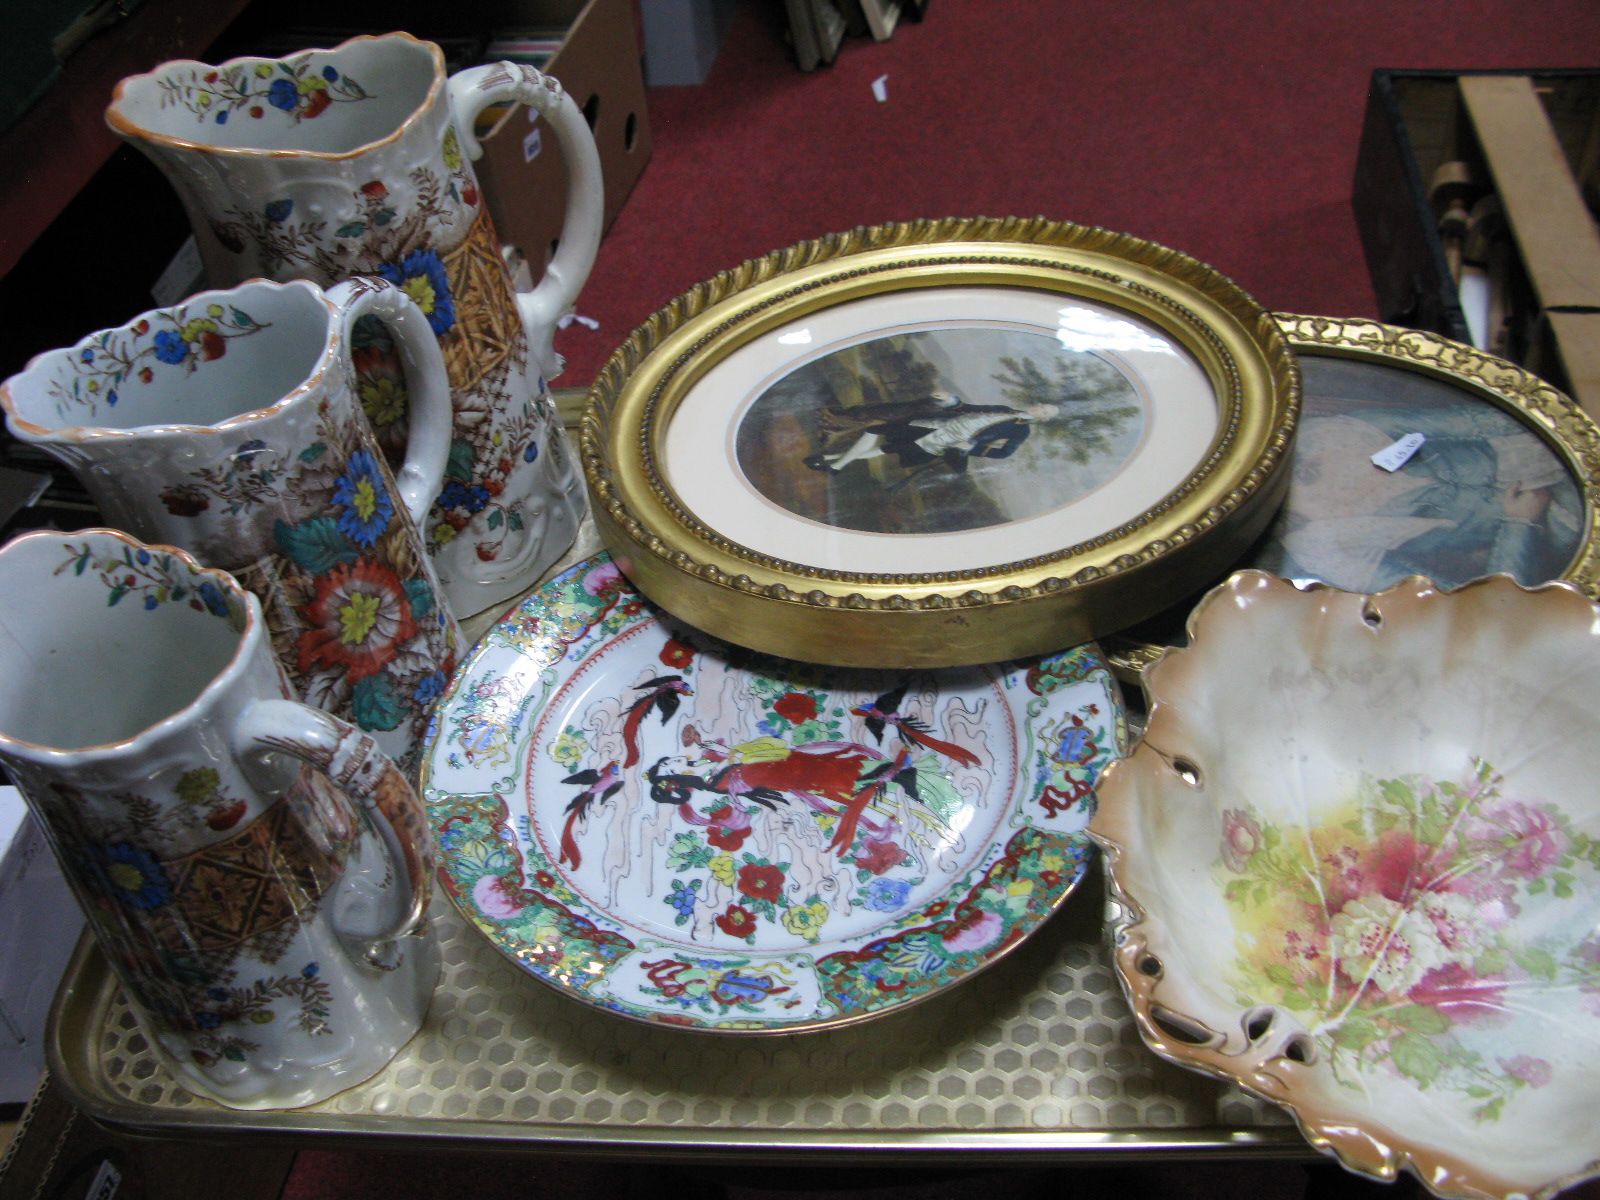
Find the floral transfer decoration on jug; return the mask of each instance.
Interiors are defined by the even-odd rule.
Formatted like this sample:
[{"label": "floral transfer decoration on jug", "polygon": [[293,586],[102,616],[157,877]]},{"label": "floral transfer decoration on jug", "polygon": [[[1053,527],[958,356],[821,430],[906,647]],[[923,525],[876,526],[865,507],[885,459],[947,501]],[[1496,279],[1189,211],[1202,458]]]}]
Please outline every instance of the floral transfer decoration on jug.
[{"label": "floral transfer decoration on jug", "polygon": [[358,83],[330,64],[318,65],[307,58],[296,61],[241,63],[219,68],[199,67],[163,78],[159,83],[161,107],[177,106],[195,114],[198,119],[222,125],[241,113],[257,121],[269,116],[286,116],[295,122],[318,117],[333,103],[351,103],[374,98]]},{"label": "floral transfer decoration on jug", "polygon": [[1600,934],[1563,928],[1562,903],[1600,881],[1600,840],[1577,828],[1555,804],[1509,793],[1491,764],[1479,761],[1460,780],[1364,777],[1348,806],[1322,811],[1311,828],[1268,821],[1250,807],[1225,810],[1218,882],[1237,917],[1241,952],[1233,977],[1242,994],[1282,1005],[1306,1025],[1343,1084],[1359,1089],[1362,1076],[1384,1070],[1467,1099],[1477,1122],[1498,1120],[1512,1095],[1550,1083],[1553,1064],[1504,1040],[1512,1014],[1542,992],[1577,991],[1586,1010],[1600,1016]]},{"label": "floral transfer decoration on jug", "polygon": [[[538,460],[552,417],[537,404],[512,402],[516,378],[528,367],[527,343],[476,183],[453,128],[446,127],[441,143],[442,175],[431,165],[413,167],[402,189],[373,178],[351,193],[347,214],[331,230],[327,221],[299,216],[293,196],[276,197],[255,210],[231,209],[211,227],[220,244],[236,254],[252,248],[268,274],[280,277],[302,273],[327,281],[363,274],[380,276],[403,290],[424,313],[443,350],[457,414],[446,483],[424,532],[430,552],[449,543],[472,525],[478,560],[495,561],[507,536],[525,530],[528,518],[522,499],[500,500],[514,471]],[[392,343],[380,320],[364,318],[356,335],[356,391],[380,444],[392,457],[405,440],[408,396]],[[535,395],[546,395],[542,378]]]},{"label": "floral transfer decoration on jug", "polygon": [[[71,376],[55,379],[50,390],[61,419],[92,425],[103,414],[98,405],[116,406],[120,390],[130,383],[152,384],[158,371],[176,368],[192,374],[201,363],[220,359],[226,354],[229,341],[271,328],[237,307],[212,303],[199,312],[183,306],[158,311],[126,328],[107,330],[76,352]],[[177,422],[184,414],[174,411],[171,418]]]},{"label": "floral transfer decoration on jug", "polygon": [[802,1028],[858,1019],[928,995],[976,971],[1017,943],[1055,908],[1085,870],[1093,781],[1124,738],[1114,684],[1092,648],[1012,667],[915,674],[831,671],[744,652],[672,623],[640,600],[603,555],[558,576],[493,629],[441,705],[423,774],[449,892],[473,921],[538,977],[627,1016],[712,1029]]}]

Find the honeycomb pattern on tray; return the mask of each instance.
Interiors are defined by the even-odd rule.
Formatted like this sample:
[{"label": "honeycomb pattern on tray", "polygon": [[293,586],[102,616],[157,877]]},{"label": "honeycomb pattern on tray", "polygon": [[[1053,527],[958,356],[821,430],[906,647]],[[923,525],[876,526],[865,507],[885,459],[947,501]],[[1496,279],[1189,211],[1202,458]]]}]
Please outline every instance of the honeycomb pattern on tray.
[{"label": "honeycomb pattern on tray", "polygon": [[[1165,1063],[1143,1047],[1110,967],[1099,920],[1103,894],[1097,870],[1049,923],[991,970],[927,1002],[855,1026],[798,1035],[733,1036],[690,1032],[635,1023],[573,1001],[520,972],[441,899],[433,907],[445,966],[426,1027],[376,1078],[300,1113],[387,1117],[386,1124],[440,1132],[439,1121],[462,1120],[519,1125],[528,1137],[603,1133],[616,1127],[747,1131],[772,1144],[803,1144],[808,1136],[850,1131],[918,1133],[1114,1131],[1133,1134],[1247,1130],[1291,1124],[1286,1113],[1237,1089]],[[119,993],[104,1011],[96,1091],[142,1107],[148,1113],[216,1108],[179,1088],[151,1053]],[[293,1127],[296,1114],[251,1114]]]}]

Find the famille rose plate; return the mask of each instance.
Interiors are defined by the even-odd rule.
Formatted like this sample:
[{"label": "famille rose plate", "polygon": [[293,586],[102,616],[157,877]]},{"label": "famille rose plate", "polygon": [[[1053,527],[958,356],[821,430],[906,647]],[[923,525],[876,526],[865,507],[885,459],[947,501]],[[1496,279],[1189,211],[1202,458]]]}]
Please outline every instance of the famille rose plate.
[{"label": "famille rose plate", "polygon": [[1441,1197],[1546,1197],[1600,1172],[1600,692],[1600,607],[1563,582],[1527,590],[1502,574],[1447,592],[1416,576],[1372,596],[1243,571],[1212,592],[1189,619],[1190,643],[1146,670],[1149,722],[1138,748],[1104,772],[1091,832],[1107,854],[1118,972],[1147,1045],[1174,1062],[1235,1081],[1291,1109],[1308,1139],[1355,1170],[1387,1179],[1406,1168]]},{"label": "famille rose plate", "polygon": [[470,921],[531,974],[579,999],[634,1019],[715,1031],[791,1031],[850,1023],[929,997],[992,963],[1048,918],[1082,876],[1093,850],[1086,833],[1098,771],[1125,748],[1126,728],[1116,684],[1092,645],[1012,664],[910,673],[815,667],[736,649],[677,623],[642,600],[604,554],[587,560],[544,585],[488,632],[441,701],[421,777],[440,851],[443,885]]}]

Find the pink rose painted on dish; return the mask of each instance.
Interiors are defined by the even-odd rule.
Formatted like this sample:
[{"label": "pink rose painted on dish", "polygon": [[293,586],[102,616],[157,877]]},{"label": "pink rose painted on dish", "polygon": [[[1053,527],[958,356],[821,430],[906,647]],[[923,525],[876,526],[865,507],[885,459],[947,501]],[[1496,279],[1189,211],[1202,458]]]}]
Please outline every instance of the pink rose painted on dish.
[{"label": "pink rose painted on dish", "polygon": [[1222,813],[1224,825],[1222,849],[1223,858],[1228,869],[1236,873],[1242,873],[1253,856],[1261,848],[1262,836],[1259,824],[1246,810],[1230,809]]},{"label": "pink rose painted on dish", "polygon": [[1518,801],[1510,801],[1485,813],[1477,831],[1486,841],[1504,847],[1498,854],[1503,872],[1516,878],[1532,880],[1557,867],[1568,849],[1568,836],[1547,806],[1533,807]]},{"label": "pink rose painted on dish", "polygon": [[612,562],[608,561],[592,569],[583,579],[583,588],[591,595],[598,597],[617,591],[624,585],[620,571]]},{"label": "pink rose painted on dish", "polygon": [[997,942],[1004,932],[1004,922],[996,913],[980,910],[975,910],[958,920],[955,927],[943,937],[945,948],[952,953],[974,952],[985,949]]},{"label": "pink rose painted on dish", "polygon": [[503,878],[496,876],[484,876],[473,886],[473,901],[485,915],[493,919],[508,920],[518,915],[523,907],[520,901],[513,897]]},{"label": "pink rose painted on dish", "polygon": [[1509,1075],[1532,1087],[1542,1087],[1550,1082],[1553,1072],[1550,1062],[1540,1058],[1523,1055],[1508,1059],[1498,1059],[1501,1068]]}]

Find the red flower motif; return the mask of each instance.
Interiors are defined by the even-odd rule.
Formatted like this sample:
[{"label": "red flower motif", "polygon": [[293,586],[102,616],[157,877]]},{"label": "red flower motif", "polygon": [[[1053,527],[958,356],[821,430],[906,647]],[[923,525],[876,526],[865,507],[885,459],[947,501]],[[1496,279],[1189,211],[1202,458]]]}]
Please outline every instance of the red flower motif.
[{"label": "red flower motif", "polygon": [[213,83],[217,81],[219,77],[219,73],[215,71],[211,71],[206,73],[203,77],[204,82]]},{"label": "red flower motif", "polygon": [[753,936],[757,928],[756,916],[739,905],[730,905],[725,913],[715,918],[715,924],[725,933],[734,938],[745,939]]},{"label": "red flower motif", "polygon": [[338,564],[330,574],[316,578],[316,596],[297,611],[312,626],[301,635],[298,644],[298,672],[308,675],[317,669],[345,667],[352,683],[379,672],[418,631],[409,600],[396,574],[387,566],[362,557],[352,564]]},{"label": "red flower motif", "polygon": [[360,190],[362,194],[370,198],[380,199],[388,195],[388,189],[380,180],[373,180],[362,186]]},{"label": "red flower motif", "polygon": [[477,556],[483,561],[492,561],[497,557],[499,549],[499,545],[480,542],[475,545]]},{"label": "red flower motif", "polygon": [[535,881],[541,886],[547,888],[552,888],[556,885],[556,880],[554,876],[548,872],[544,871],[540,871],[535,874]]},{"label": "red flower motif", "polygon": [[763,865],[749,864],[740,868],[738,874],[739,889],[742,894],[755,899],[776,902],[781,899],[781,892],[784,876],[782,869],[774,865]]},{"label": "red flower motif", "polygon": [[676,639],[669,639],[661,651],[659,657],[661,662],[668,666],[678,669],[684,669],[691,663],[695,653],[693,647]]},{"label": "red flower motif", "polygon": [[225,831],[237,823],[247,810],[247,803],[242,800],[236,800],[230,804],[211,810],[205,818],[206,825],[214,831]]},{"label": "red flower motif", "polygon": [[818,713],[818,708],[814,699],[806,694],[795,692],[789,692],[777,701],[773,706],[774,711],[794,725],[799,725],[816,717]]},{"label": "red flower motif", "polygon": [[908,854],[893,841],[879,841],[870,843],[868,852],[854,859],[855,865],[869,871],[874,875],[883,875],[888,871],[906,861]]},{"label": "red flower motif", "polygon": [[249,110],[249,115],[255,119],[260,119],[264,114],[263,106],[257,106],[252,106]]},{"label": "red flower motif", "polygon": [[735,828],[729,828],[725,823],[734,816],[734,809],[728,805],[723,805],[708,815],[711,823],[707,833],[707,840],[714,847],[727,851],[739,850],[751,832],[751,828],[748,824]]},{"label": "red flower motif", "polygon": [[463,202],[469,206],[473,206],[477,204],[479,195],[476,189],[470,186],[463,189],[462,194]]},{"label": "red flower motif", "polygon": [[137,336],[141,336],[149,331],[150,325],[148,320],[141,319],[133,327],[133,333]]},{"label": "red flower motif", "polygon": [[201,354],[202,359],[208,361],[214,360],[224,356],[226,349],[226,343],[224,337],[213,331],[205,331],[200,334]]},{"label": "red flower motif", "polygon": [[332,102],[332,97],[326,89],[318,89],[311,94],[310,101],[304,114],[304,118],[314,118],[320,115]]},{"label": "red flower motif", "polygon": [[153,379],[153,370],[149,367],[143,367],[139,372],[139,377],[141,381],[147,384],[151,383]]}]

